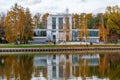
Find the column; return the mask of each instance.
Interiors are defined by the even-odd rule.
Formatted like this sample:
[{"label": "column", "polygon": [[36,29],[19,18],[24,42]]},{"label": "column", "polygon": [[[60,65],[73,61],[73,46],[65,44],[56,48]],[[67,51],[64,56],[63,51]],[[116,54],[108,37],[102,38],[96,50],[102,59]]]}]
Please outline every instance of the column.
[{"label": "column", "polygon": [[59,24],[58,19],[58,15],[56,18],[56,42],[60,41],[59,40],[59,29],[58,22]]}]

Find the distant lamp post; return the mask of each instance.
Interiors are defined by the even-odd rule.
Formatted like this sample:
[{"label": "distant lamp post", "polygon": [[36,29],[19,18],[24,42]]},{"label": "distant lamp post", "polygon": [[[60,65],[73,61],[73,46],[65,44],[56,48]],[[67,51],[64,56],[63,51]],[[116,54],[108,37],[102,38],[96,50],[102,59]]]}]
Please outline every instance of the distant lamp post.
[{"label": "distant lamp post", "polygon": [[0,38],[2,39],[2,44],[4,40],[4,37]]}]

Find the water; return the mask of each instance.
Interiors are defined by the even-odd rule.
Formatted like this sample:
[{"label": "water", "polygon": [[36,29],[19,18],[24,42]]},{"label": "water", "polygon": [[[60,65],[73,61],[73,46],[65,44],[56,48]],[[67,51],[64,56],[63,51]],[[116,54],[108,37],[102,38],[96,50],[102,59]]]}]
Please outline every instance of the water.
[{"label": "water", "polygon": [[0,80],[120,80],[120,75],[119,77],[120,71],[120,54],[116,53],[110,54],[104,53],[106,54],[88,54],[82,53],[84,54],[80,54],[62,55],[4,55],[0,55]]}]

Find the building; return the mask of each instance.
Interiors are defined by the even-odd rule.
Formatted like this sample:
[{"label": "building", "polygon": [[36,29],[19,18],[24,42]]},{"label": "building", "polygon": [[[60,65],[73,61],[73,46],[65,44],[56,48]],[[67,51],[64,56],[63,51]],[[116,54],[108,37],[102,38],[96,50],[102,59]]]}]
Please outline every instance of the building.
[{"label": "building", "polygon": [[[97,42],[99,42],[99,30],[97,29],[88,29],[89,35],[88,33],[87,41],[91,42],[95,43],[94,42],[96,43]],[[79,41],[78,34],[79,30],[76,29],[72,29],[72,41]],[[84,40],[84,37],[83,38]]]},{"label": "building", "polygon": [[[48,18],[47,19],[47,29],[34,29],[34,35],[33,39],[34,37],[34,42],[39,43],[39,42],[44,43],[51,41],[57,43],[69,41],[75,41],[73,42],[78,41],[79,41],[78,34],[79,30],[77,29],[72,29],[72,15],[67,13],[68,14],[64,13],[66,14],[49,14]],[[99,30],[97,29],[88,29],[89,34],[87,38],[87,41],[92,42],[99,42],[99,35],[98,37]]]},{"label": "building", "polygon": [[[67,41],[67,35],[69,37],[68,40],[69,41],[73,40],[72,39],[72,15],[70,14],[51,14],[53,15],[49,15],[47,25],[47,29],[50,31],[47,31],[47,36],[48,40],[55,41],[55,42],[64,41],[62,40]],[[68,22],[67,22],[66,21],[66,17],[68,17]],[[67,23],[69,24],[67,27]],[[67,33],[68,31],[68,35]]]}]

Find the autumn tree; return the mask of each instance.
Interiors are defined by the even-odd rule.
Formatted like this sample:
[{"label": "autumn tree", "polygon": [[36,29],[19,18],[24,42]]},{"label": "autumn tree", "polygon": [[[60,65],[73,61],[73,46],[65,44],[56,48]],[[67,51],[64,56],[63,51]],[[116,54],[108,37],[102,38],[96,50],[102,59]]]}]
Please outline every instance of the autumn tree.
[{"label": "autumn tree", "polygon": [[32,38],[32,30],[33,28],[31,15],[29,9],[26,9],[26,12],[23,7],[19,6],[16,4],[15,4],[7,14],[5,22],[6,22],[5,36],[7,41],[9,42],[13,42],[17,41],[15,42],[20,41],[22,44],[23,41],[26,42],[30,39]]},{"label": "autumn tree", "polygon": [[25,17],[24,10],[20,5],[19,7],[16,3],[14,6],[15,7],[12,7],[10,11],[7,13],[6,22],[6,27],[5,32],[6,40],[9,42],[14,42],[18,40],[18,38],[21,39],[23,31]]},{"label": "autumn tree", "polygon": [[70,26],[68,14],[66,14],[65,18],[65,22],[64,27],[65,29],[66,41],[69,41],[71,36],[70,35]]},{"label": "autumn tree", "polygon": [[104,15],[102,13],[101,16],[100,21],[98,26],[99,26],[98,30],[99,28],[99,33],[100,41],[104,41],[106,44],[107,41],[109,32],[107,27],[105,26],[104,19]]},{"label": "autumn tree", "polygon": [[83,40],[84,39],[86,41],[89,34],[88,27],[87,26],[87,22],[90,15],[85,13],[83,13],[78,17],[80,18],[80,22],[78,30],[79,30],[78,35],[79,40]]},{"label": "autumn tree", "polygon": [[72,29],[78,29],[79,27],[80,19],[79,18],[79,14],[73,14],[72,21]]},{"label": "autumn tree", "polygon": [[28,40],[32,40],[33,34],[33,21],[32,16],[28,8],[26,8],[25,16],[25,20],[24,24],[25,22],[23,32],[23,38],[22,38],[24,42],[24,43],[28,43]]},{"label": "autumn tree", "polygon": [[42,26],[43,28],[42,23],[40,19],[41,15],[40,13],[36,13],[33,18],[34,24],[35,24],[35,28],[42,28]]},{"label": "autumn tree", "polygon": [[47,29],[47,18],[49,15],[49,13],[45,13],[42,17],[42,23],[43,29]]},{"label": "autumn tree", "polygon": [[118,38],[116,40],[119,38],[120,38],[120,7],[116,5],[117,6],[109,6],[106,8],[105,17],[107,20],[106,25],[109,31],[109,35],[111,38],[112,34],[114,34],[118,35]]}]

